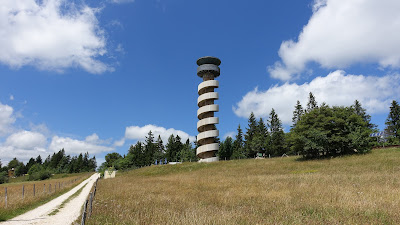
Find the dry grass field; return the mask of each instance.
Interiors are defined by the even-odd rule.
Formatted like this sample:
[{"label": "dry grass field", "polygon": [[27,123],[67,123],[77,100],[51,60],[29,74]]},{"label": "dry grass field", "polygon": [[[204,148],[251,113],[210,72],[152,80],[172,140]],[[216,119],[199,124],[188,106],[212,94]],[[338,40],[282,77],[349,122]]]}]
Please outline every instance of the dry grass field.
[{"label": "dry grass field", "polygon": [[89,224],[258,224],[400,224],[400,148],[374,150],[368,155],[350,156],[324,160],[299,161],[297,157],[224,161],[209,164],[189,163],[174,165],[154,166],[117,174],[117,178],[99,181],[93,209],[92,217],[88,220]]},{"label": "dry grass field", "polygon": [[[72,188],[88,177],[94,173],[82,173],[78,174],[71,174],[66,176],[66,177],[40,181],[37,181],[0,184],[0,222],[11,218],[23,213],[40,205],[64,193]],[[5,202],[5,190],[7,187],[7,208]],[[22,195],[22,187],[24,187],[24,198]],[[35,196],[34,193],[34,188],[35,190]]]}]

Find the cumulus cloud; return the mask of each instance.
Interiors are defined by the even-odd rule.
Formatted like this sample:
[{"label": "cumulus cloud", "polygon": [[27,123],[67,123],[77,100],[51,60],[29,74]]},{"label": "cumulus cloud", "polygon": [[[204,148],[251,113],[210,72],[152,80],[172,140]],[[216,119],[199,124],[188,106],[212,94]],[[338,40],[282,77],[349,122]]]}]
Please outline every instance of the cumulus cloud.
[{"label": "cumulus cloud", "polygon": [[[78,154],[88,152],[92,155],[99,153],[112,151],[115,149],[114,148],[98,144],[96,144],[100,141],[94,137],[96,136],[90,135],[92,136],[88,136],[85,140],[81,140],[73,139],[68,137],[64,137],[54,136],[49,146],[49,150],[55,152],[57,152],[63,148],[64,148],[67,154]],[[93,143],[94,140],[96,143]]]},{"label": "cumulus cloud", "polygon": [[13,111],[14,111],[12,107],[8,105],[4,105],[0,103],[0,136],[2,136],[10,133],[12,129],[12,125],[15,121],[16,119],[14,113],[13,115]]},{"label": "cumulus cloud", "polygon": [[9,136],[6,140],[5,144],[9,146],[12,146],[16,148],[25,149],[33,149],[36,147],[45,147],[47,141],[45,136],[43,134],[35,132],[27,131],[20,131]]},{"label": "cumulus cloud", "polygon": [[79,67],[91,73],[96,74],[114,70],[112,68],[97,59],[97,58],[106,54],[106,41],[103,30],[99,26],[96,14],[99,10],[85,5],[78,5],[65,0],[48,0],[44,1],[26,0],[3,0],[0,9],[0,62],[14,68],[18,68],[28,65],[36,67],[43,70],[57,71],[61,72],[67,68],[74,67]]},{"label": "cumulus cloud", "polygon": [[279,53],[281,60],[268,68],[271,77],[283,80],[289,80],[307,70],[307,63],[314,62],[318,63],[322,68],[330,68],[343,69],[351,65],[359,63],[376,63],[382,68],[400,68],[400,32],[395,32],[400,30],[400,1],[396,0],[384,0],[380,1],[370,0],[358,1],[360,0],[315,0],[313,6],[313,14],[308,23],[303,29],[299,36],[297,41],[291,40],[284,41],[280,46]]},{"label": "cumulus cloud", "polygon": [[[160,134],[161,139],[163,140],[164,144],[167,143],[168,138],[173,134],[174,136],[179,135],[182,141],[183,142],[184,142],[189,138],[190,142],[195,141],[196,138],[180,130],[176,130],[172,128],[166,129],[166,128],[153,125],[149,124],[142,127],[136,126],[134,126],[126,127],[125,136],[124,138],[133,140],[144,141],[150,130],[154,135],[154,136],[156,140]],[[122,139],[120,142],[121,143]]]},{"label": "cumulus cloud", "polygon": [[236,115],[242,117],[247,118],[252,111],[258,117],[268,117],[272,107],[277,112],[280,118],[285,125],[290,125],[293,111],[297,100],[305,107],[307,103],[309,91],[316,96],[316,101],[320,104],[324,102],[330,105],[349,106],[353,104],[356,99],[360,101],[370,114],[374,114],[386,112],[389,107],[392,100],[400,96],[400,75],[396,74],[380,77],[346,74],[344,71],[338,70],[329,74],[325,77],[317,77],[309,83],[305,83],[301,85],[287,82],[280,86],[276,85],[265,91],[260,91],[256,88],[246,94],[233,110]]},{"label": "cumulus cloud", "polygon": [[37,132],[28,131],[24,130],[25,131],[20,131],[12,134],[8,137],[4,143],[0,144],[0,153],[2,160],[8,161],[15,157],[22,161],[27,161],[32,157],[36,157],[39,155],[45,156],[48,153],[45,147],[46,147],[47,141],[46,137],[42,134]]}]

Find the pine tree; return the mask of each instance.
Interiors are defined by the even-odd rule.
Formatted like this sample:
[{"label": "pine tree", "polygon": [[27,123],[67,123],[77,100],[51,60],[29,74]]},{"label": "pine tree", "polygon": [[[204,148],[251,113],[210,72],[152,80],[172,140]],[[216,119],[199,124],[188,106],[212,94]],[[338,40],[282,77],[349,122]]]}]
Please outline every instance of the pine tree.
[{"label": "pine tree", "polygon": [[145,145],[145,150],[144,148],[145,153],[144,164],[147,165],[151,165],[155,160],[154,155],[156,150],[156,146],[154,142],[154,136],[151,130],[150,130],[147,137],[146,136]]},{"label": "pine tree", "polygon": [[133,164],[134,166],[139,167],[145,166],[144,161],[144,149],[141,142],[139,140],[134,146],[130,148],[129,153],[132,154],[132,158]]},{"label": "pine tree", "polygon": [[318,108],[317,103],[315,99],[315,97],[311,91],[309,94],[308,104],[307,102],[307,107],[306,111],[309,112],[315,108]]},{"label": "pine tree", "polygon": [[175,136],[172,134],[171,134],[165,147],[166,147],[166,157],[168,162],[171,162],[176,160],[175,141],[176,142]]},{"label": "pine tree", "polygon": [[354,105],[352,105],[353,110],[354,108],[354,113],[363,118],[364,122],[366,122],[368,124],[368,128],[372,129],[376,127],[376,125],[372,124],[371,121],[371,116],[366,113],[366,109],[363,108],[361,104],[358,100],[355,100]]},{"label": "pine tree", "polygon": [[229,160],[231,158],[233,151],[233,142],[232,138],[228,136],[224,141],[220,143],[220,148],[218,152],[218,153],[220,160]]},{"label": "pine tree", "polygon": [[251,143],[251,147],[252,153],[251,151],[249,157],[255,157],[257,153],[266,153],[268,147],[269,135],[268,130],[262,118],[260,118],[256,128],[256,131],[253,139]]},{"label": "pine tree", "polygon": [[239,123],[237,130],[237,135],[235,136],[235,140],[233,144],[233,152],[231,158],[234,159],[238,159],[243,158],[245,157],[244,152],[244,148],[243,133]]},{"label": "pine tree", "polygon": [[244,147],[246,154],[245,152],[246,157],[251,157],[253,151],[252,148],[252,142],[254,137],[257,130],[257,122],[253,112],[251,112],[251,113],[248,120],[248,127],[244,138],[245,138],[244,143]]},{"label": "pine tree", "polygon": [[154,155],[154,158],[158,161],[160,160],[164,160],[165,154],[165,149],[163,143],[163,142],[160,135],[159,135],[157,140],[156,143],[156,151]]},{"label": "pine tree", "polygon": [[270,145],[271,147],[271,151],[266,153],[271,154],[276,156],[280,156],[286,152],[286,146],[284,134],[281,121],[280,120],[274,109],[272,109],[270,115],[268,122],[268,125],[270,129],[271,137]]},{"label": "pine tree", "polygon": [[385,123],[386,125],[386,131],[389,135],[393,135],[394,137],[395,138],[400,141],[400,107],[397,101],[393,100],[390,109],[390,111]]},{"label": "pine tree", "polygon": [[35,162],[41,165],[42,163],[42,159],[40,155],[35,159]]},{"label": "pine tree", "polygon": [[297,100],[297,105],[296,103],[295,110],[293,112],[292,122],[293,122],[292,128],[294,128],[299,120],[301,119],[301,117],[304,113],[304,111],[302,105],[301,105],[299,100]]}]

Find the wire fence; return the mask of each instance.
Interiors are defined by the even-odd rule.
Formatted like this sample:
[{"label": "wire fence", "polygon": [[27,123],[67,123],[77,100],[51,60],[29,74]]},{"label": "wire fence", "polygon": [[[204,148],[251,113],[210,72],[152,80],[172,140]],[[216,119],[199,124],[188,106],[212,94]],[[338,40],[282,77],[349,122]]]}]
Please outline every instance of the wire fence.
[{"label": "wire fence", "polygon": [[65,189],[75,185],[79,181],[84,177],[77,177],[70,179],[63,178],[59,180],[51,180],[35,182],[27,182],[26,184],[14,185],[8,185],[4,187],[0,187],[0,208],[6,209],[13,208],[17,207],[26,203],[35,201],[48,196],[56,194]]},{"label": "wire fence", "polygon": [[88,197],[85,202],[83,208],[83,210],[81,218],[81,225],[85,225],[87,219],[91,217],[92,211],[93,201],[96,193],[98,180],[101,178],[97,178],[96,182],[94,184],[94,188],[93,186],[92,192],[90,192]]}]

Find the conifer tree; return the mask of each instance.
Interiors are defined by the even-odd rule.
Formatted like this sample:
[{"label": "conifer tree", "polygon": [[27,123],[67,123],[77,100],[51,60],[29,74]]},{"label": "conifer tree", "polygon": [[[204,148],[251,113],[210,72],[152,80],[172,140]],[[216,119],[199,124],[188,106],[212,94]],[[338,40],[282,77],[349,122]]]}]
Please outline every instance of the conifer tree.
[{"label": "conifer tree", "polygon": [[257,153],[266,153],[268,146],[269,139],[269,135],[268,130],[262,118],[260,118],[258,123],[256,127],[256,131],[253,139],[251,143],[251,151],[249,156],[251,157],[251,158],[256,156]]},{"label": "conifer tree", "polygon": [[296,103],[295,110],[293,112],[292,122],[293,122],[292,128],[294,128],[299,120],[301,119],[301,117],[304,113],[304,111],[302,105],[301,105],[299,100],[297,100],[297,105]]},{"label": "conifer tree", "polygon": [[393,100],[391,105],[390,107],[390,111],[385,123],[386,125],[386,131],[389,135],[393,135],[399,142],[400,140],[400,107],[397,101]]},{"label": "conifer tree", "polygon": [[156,143],[156,151],[154,155],[154,158],[159,161],[160,160],[164,160],[165,154],[165,149],[163,143],[163,142],[160,135],[159,135],[157,140]]},{"label": "conifer tree", "polygon": [[253,112],[251,112],[251,113],[248,120],[248,127],[246,133],[244,137],[245,138],[244,142],[244,146],[245,152],[246,157],[251,157],[253,151],[252,148],[252,142],[256,132],[257,128],[257,122]]},{"label": "conifer tree", "polygon": [[233,152],[231,158],[234,159],[238,159],[243,158],[245,157],[244,152],[244,148],[243,133],[239,123],[237,130],[237,135],[235,136],[235,140],[233,144]]},{"label": "conifer tree", "polygon": [[233,141],[231,137],[229,135],[224,141],[220,143],[220,148],[218,152],[218,153],[220,160],[229,160],[231,157],[233,153]]},{"label": "conifer tree", "polygon": [[147,165],[151,165],[154,161],[155,160],[154,155],[156,150],[156,146],[154,142],[154,136],[151,130],[150,130],[147,137],[146,138],[145,143],[145,147],[144,152],[145,150],[144,159],[144,164]]},{"label": "conifer tree", "polygon": [[354,108],[354,113],[362,117],[364,121],[368,124],[368,128],[372,129],[376,127],[376,125],[372,124],[371,121],[371,116],[366,113],[366,109],[363,108],[361,104],[358,100],[355,100],[354,105],[352,105],[353,110]]},{"label": "conifer tree", "polygon": [[271,137],[270,145],[271,147],[271,152],[267,154],[271,154],[276,156],[280,156],[286,152],[286,147],[285,138],[282,126],[282,124],[278,116],[273,108],[272,108],[268,122],[268,125],[270,129]]},{"label": "conifer tree", "polygon": [[309,112],[315,108],[318,108],[317,101],[316,103],[315,97],[311,91],[309,94],[309,96],[307,106],[307,107],[306,111]]}]

